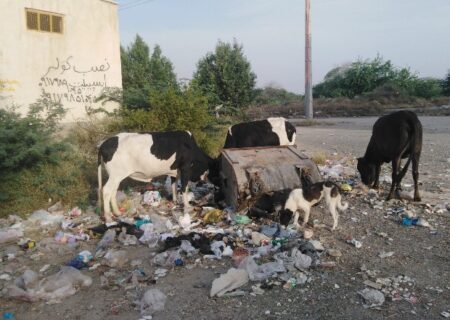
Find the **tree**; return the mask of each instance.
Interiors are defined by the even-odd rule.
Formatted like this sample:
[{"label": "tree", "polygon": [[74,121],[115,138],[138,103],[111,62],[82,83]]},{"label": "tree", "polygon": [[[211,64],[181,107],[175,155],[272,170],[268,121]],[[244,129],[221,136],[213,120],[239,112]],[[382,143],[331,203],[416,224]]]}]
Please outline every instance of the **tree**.
[{"label": "tree", "polygon": [[193,85],[199,87],[203,94],[207,96],[210,110],[212,110],[219,105],[223,105],[224,112],[232,114],[246,107],[253,101],[256,76],[251,69],[251,65],[243,53],[243,46],[234,41],[232,44],[219,41],[215,49],[215,53],[209,53],[197,63],[197,69],[193,77]]},{"label": "tree", "polygon": [[173,70],[173,66],[170,60],[163,56],[161,49],[159,45],[155,45],[153,52],[150,59],[150,76],[151,88],[154,90],[160,90],[165,91],[169,88],[177,88],[177,79],[175,74]]},{"label": "tree", "polygon": [[151,56],[149,47],[139,35],[136,35],[135,41],[127,48],[121,47],[122,78],[123,92],[123,105],[129,108],[141,108],[148,109],[151,107],[150,98],[151,91],[164,91],[170,88],[177,88],[176,76],[173,70],[173,66],[169,59],[162,55],[161,48],[156,45]]},{"label": "tree", "polygon": [[450,96],[450,69],[447,74],[442,83],[442,93],[447,96]]},{"label": "tree", "polygon": [[150,76],[150,58],[149,54],[150,50],[148,46],[139,35],[136,35],[135,41],[126,49],[121,46],[122,79],[123,93],[123,102],[125,106],[133,108],[148,108],[149,106]]}]

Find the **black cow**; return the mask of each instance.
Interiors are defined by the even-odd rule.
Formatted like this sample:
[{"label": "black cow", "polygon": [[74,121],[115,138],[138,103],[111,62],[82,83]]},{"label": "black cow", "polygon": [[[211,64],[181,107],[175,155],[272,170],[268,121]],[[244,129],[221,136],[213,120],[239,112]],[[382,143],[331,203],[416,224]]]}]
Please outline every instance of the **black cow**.
[{"label": "black cow", "polygon": [[[414,201],[421,201],[418,188],[418,168],[422,145],[422,126],[416,114],[410,111],[399,111],[381,117],[376,121],[373,127],[373,132],[364,157],[358,159],[357,168],[361,175],[362,182],[370,187],[378,188],[379,184],[379,175],[382,164],[392,161],[392,185],[387,200],[393,199],[395,191],[401,190],[401,181],[407,171],[410,162],[412,162],[412,172],[414,183]],[[400,170],[401,158],[408,158],[402,170]]]},{"label": "black cow", "polygon": [[296,131],[295,127],[284,118],[278,117],[280,118],[270,118],[263,120],[241,123],[231,126],[228,131],[225,143],[224,148],[236,148],[251,147],[268,146],[291,145],[295,145]]},{"label": "black cow", "polygon": [[[106,222],[111,222],[111,204],[114,214],[120,214],[116,199],[117,190],[121,181],[128,177],[138,181],[149,182],[155,177],[166,175],[180,178],[184,205],[186,209],[189,205],[187,195],[187,188],[189,180],[194,182],[204,180],[209,169],[214,170],[215,162],[198,147],[190,132],[186,131],[175,131],[171,132],[133,133],[121,133],[107,139],[100,144],[98,154],[98,166],[99,200],[101,206],[101,198],[103,194],[105,218]],[[102,189],[102,182],[101,163],[102,159],[109,176],[108,181]],[[176,200],[176,178],[172,184],[174,203]]]}]

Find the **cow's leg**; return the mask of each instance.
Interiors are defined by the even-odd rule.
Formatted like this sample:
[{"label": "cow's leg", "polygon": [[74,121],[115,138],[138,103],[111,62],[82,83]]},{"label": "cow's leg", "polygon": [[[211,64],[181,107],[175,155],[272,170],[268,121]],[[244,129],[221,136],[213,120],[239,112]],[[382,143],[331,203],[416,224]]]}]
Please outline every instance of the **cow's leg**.
[{"label": "cow's leg", "polygon": [[373,189],[378,189],[379,187],[379,177],[381,169],[381,165],[377,165],[375,175],[375,179],[373,187]]},{"label": "cow's leg", "polygon": [[120,213],[117,207],[117,203],[114,198],[114,202],[113,200],[113,196],[115,198],[117,191],[117,189],[119,185],[121,180],[115,179],[112,177],[110,177],[107,182],[104,186],[103,188],[104,210],[104,214],[105,220],[108,224],[108,222],[112,222],[111,209],[111,203],[113,207],[113,211],[116,215]]},{"label": "cow's leg", "polygon": [[394,192],[396,188],[398,175],[398,169],[400,162],[400,156],[395,159],[393,159],[392,164],[392,182],[390,191],[388,195],[387,200],[390,200],[395,197],[394,196],[395,193]]},{"label": "cow's leg", "polygon": [[397,187],[396,191],[400,192],[402,190],[401,187],[401,182],[406,173],[408,169],[409,165],[410,164],[412,155],[408,158],[408,159],[403,168],[400,171],[400,165],[399,168],[399,173],[397,179]]},{"label": "cow's leg", "polygon": [[178,174],[177,177],[170,177],[171,181],[172,193],[172,198],[174,203],[178,202],[177,201],[177,182]]},{"label": "cow's leg", "polygon": [[117,201],[117,191],[120,184],[120,181],[115,189],[114,187],[111,197],[111,203],[113,212],[115,215],[119,215],[121,214]]},{"label": "cow's leg", "polygon": [[418,168],[420,156],[420,153],[416,153],[412,155],[412,171],[414,183],[414,201],[421,201],[421,198],[419,192],[418,185],[418,181],[419,175]]},{"label": "cow's leg", "polygon": [[182,194],[184,209],[186,210],[190,207],[188,199],[188,195],[187,190],[188,192],[188,186],[190,175],[190,168],[186,167],[180,169],[180,170],[181,190]]}]

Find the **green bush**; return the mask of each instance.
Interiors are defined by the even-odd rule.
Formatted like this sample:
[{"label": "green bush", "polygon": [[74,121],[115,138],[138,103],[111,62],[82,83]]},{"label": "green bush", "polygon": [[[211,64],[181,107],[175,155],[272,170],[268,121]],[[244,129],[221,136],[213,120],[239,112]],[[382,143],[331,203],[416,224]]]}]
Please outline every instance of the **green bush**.
[{"label": "green bush", "polygon": [[332,69],[325,77],[324,81],[314,87],[313,92],[315,97],[346,97],[353,98],[360,95],[367,95],[375,97],[379,94],[383,97],[387,98],[398,97],[417,97],[429,99],[443,94],[440,80],[427,78],[421,79],[417,75],[406,68],[397,68],[389,60],[385,61],[378,55],[374,60],[359,60],[350,64]]},{"label": "green bush", "polygon": [[298,103],[302,102],[302,96],[288,91],[284,89],[280,88],[267,87],[263,89],[256,89],[255,94],[254,105],[284,105],[292,103]]},{"label": "green bush", "polygon": [[27,116],[22,116],[13,108],[0,110],[0,169],[2,176],[0,183],[0,215],[6,215],[12,213],[24,214],[43,206],[47,204],[49,199],[56,201],[60,200],[69,205],[75,204],[80,205],[86,204],[89,189],[84,179],[83,164],[80,157],[76,154],[67,142],[56,139],[55,135],[58,131],[58,122],[64,114],[64,110],[60,104],[54,104],[44,96],[35,103],[31,105]]},{"label": "green bush", "polygon": [[442,82],[442,86],[443,94],[447,96],[450,96],[450,70],[449,70],[446,76]]},{"label": "green bush", "polygon": [[24,118],[17,112],[15,107],[4,109],[0,109],[0,171],[5,174],[29,167],[41,162],[48,162],[55,163],[59,160],[55,155],[66,147],[65,143],[54,142],[51,138],[56,129],[57,123],[64,113],[61,105],[55,104],[43,98],[36,103],[31,105],[28,113]]},{"label": "green bush", "polygon": [[207,153],[213,156],[217,155],[224,142],[226,129],[229,122],[219,122],[208,112],[207,100],[197,87],[191,86],[180,90],[171,88],[165,91],[155,92],[150,95],[150,109],[131,109],[122,107],[113,114],[107,116],[100,120],[92,116],[90,121],[81,122],[73,129],[72,136],[76,145],[89,161],[95,161],[98,143],[105,138],[120,132],[147,132],[158,131],[189,130],[194,136],[200,147]]},{"label": "green bush", "polygon": [[417,79],[415,85],[414,94],[415,96],[427,99],[434,98],[442,95],[443,93],[443,89],[441,85],[441,81],[437,79],[429,78],[426,78],[422,79]]},{"label": "green bush", "polygon": [[58,163],[41,162],[32,167],[23,169],[14,173],[10,173],[3,175],[0,184],[0,216],[5,216],[12,213],[18,214],[23,216],[39,208],[45,208],[55,202],[61,200],[65,206],[79,206],[83,208],[88,204],[88,199],[91,193],[95,190],[90,187],[88,182],[86,173],[87,169],[87,163],[81,156],[73,151],[68,150],[53,156],[58,157]]}]

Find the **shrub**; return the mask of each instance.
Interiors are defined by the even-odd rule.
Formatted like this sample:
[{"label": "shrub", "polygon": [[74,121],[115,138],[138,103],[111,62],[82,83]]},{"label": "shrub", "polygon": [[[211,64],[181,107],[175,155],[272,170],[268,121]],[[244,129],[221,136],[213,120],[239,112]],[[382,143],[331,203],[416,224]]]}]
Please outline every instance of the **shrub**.
[{"label": "shrub", "polygon": [[284,105],[292,103],[300,103],[302,100],[302,96],[288,91],[281,88],[267,87],[263,89],[255,89],[255,96],[254,105]]},{"label": "shrub", "polygon": [[446,76],[442,82],[442,86],[443,94],[447,96],[450,96],[450,70],[449,70]]},{"label": "shrub", "polygon": [[37,209],[49,206],[49,198],[52,203],[61,200],[66,206],[75,206],[86,207],[90,193],[95,189],[90,188],[89,184],[86,179],[87,164],[80,155],[72,151],[64,151],[56,155],[59,159],[58,163],[41,162],[33,167],[23,169],[15,173],[9,173],[3,176],[0,185],[0,217],[13,213],[24,215]]},{"label": "shrub", "polygon": [[423,98],[428,99],[436,97],[441,96],[443,92],[443,89],[441,85],[441,81],[437,79],[430,78],[426,78],[424,79],[420,79],[416,80],[415,86],[414,93],[415,96]]},{"label": "shrub", "polygon": [[49,198],[53,200],[62,200],[66,204],[75,204],[80,205],[85,204],[89,190],[84,178],[83,163],[67,142],[56,139],[55,135],[58,131],[58,123],[65,111],[60,104],[54,104],[44,96],[31,106],[27,115],[22,117],[14,108],[0,110],[0,168],[2,175],[0,182],[0,216],[14,212],[21,214],[27,213],[46,204]]},{"label": "shrub", "polygon": [[51,139],[57,128],[57,123],[65,113],[61,105],[53,103],[45,98],[41,98],[35,103],[31,105],[28,113],[24,118],[17,112],[15,107],[11,107],[6,109],[0,109],[0,171],[4,173],[14,172],[24,168],[30,167],[41,162],[47,162],[56,163],[58,160],[57,153],[66,147],[65,143],[55,142]]},{"label": "shrub", "polygon": [[400,89],[410,95],[415,96],[422,94],[428,95],[431,91],[424,92],[420,91],[416,92],[417,84],[421,81],[416,74],[412,72],[407,68],[398,68],[393,65],[390,60],[385,61],[379,56],[371,60],[361,60],[332,69],[325,77],[324,81],[313,88],[314,97],[347,97],[351,98],[372,92],[378,88],[382,88],[388,85],[392,88]]},{"label": "shrub", "polygon": [[194,87],[187,87],[183,90],[171,89],[161,92],[154,92],[150,97],[151,110],[120,108],[115,113],[100,120],[92,115],[89,121],[81,122],[75,127],[72,133],[75,143],[89,161],[95,161],[97,151],[96,146],[104,138],[120,132],[147,132],[158,131],[189,130],[194,136],[200,147],[210,155],[217,155],[219,150],[224,144],[226,125],[218,122],[208,111],[206,99],[199,90]]}]

